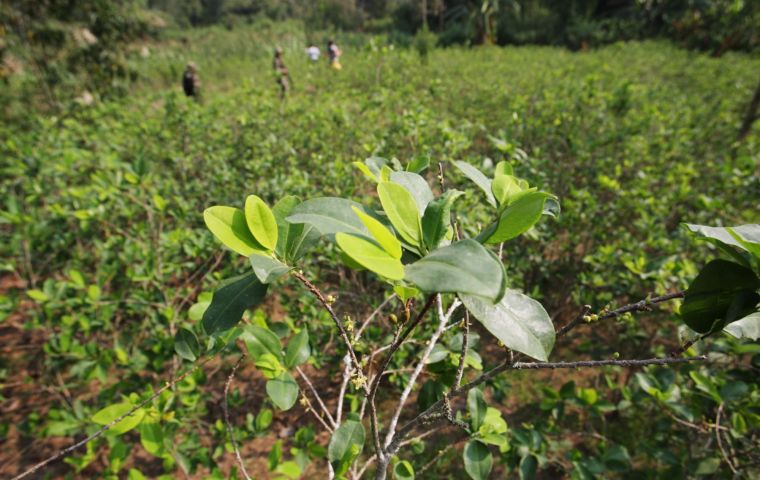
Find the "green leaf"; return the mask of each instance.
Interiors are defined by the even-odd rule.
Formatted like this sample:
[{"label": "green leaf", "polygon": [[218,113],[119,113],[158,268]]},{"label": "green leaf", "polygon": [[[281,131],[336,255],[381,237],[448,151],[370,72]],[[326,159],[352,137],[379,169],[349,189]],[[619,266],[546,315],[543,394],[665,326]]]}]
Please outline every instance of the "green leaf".
[{"label": "green leaf", "polygon": [[290,373],[286,371],[280,374],[277,378],[267,381],[266,386],[266,392],[274,404],[283,411],[289,410],[295,403],[297,399],[299,390],[297,383]]},{"label": "green leaf", "polygon": [[350,200],[334,197],[322,197],[305,201],[294,208],[292,214],[285,219],[292,224],[301,224],[305,223],[313,226],[323,235],[333,235],[340,232],[366,236],[369,232],[354,212],[354,207],[368,213],[363,206]]},{"label": "green leaf", "polygon": [[294,262],[301,258],[306,252],[319,238],[319,232],[311,225],[290,223],[286,219],[294,210],[299,205],[300,201],[296,196],[286,196],[276,203],[272,209],[274,215],[277,223],[278,233],[278,239],[275,252],[288,263]]},{"label": "green leaf", "polygon": [[[746,246],[742,244],[742,238],[737,239],[727,228],[721,227],[713,227],[701,225],[689,224],[683,224],[694,236],[705,240],[717,246],[719,249],[739,263],[749,267],[747,259],[741,253],[749,250]],[[741,225],[743,226],[733,227],[735,235],[737,233],[736,229],[748,235],[750,239],[756,237],[753,233],[754,227],[759,227],[756,225]]]},{"label": "green leaf", "polygon": [[273,251],[277,245],[278,235],[278,229],[276,220],[273,213],[263,200],[259,197],[255,195],[250,195],[246,198],[245,207],[245,216],[248,227],[256,240],[269,251]]},{"label": "green leaf", "polygon": [[414,480],[415,476],[414,469],[410,462],[404,460],[399,462],[394,466],[393,473],[395,480]]},{"label": "green leaf", "polygon": [[180,328],[175,335],[175,352],[182,358],[191,361],[195,361],[200,354],[200,347],[197,338],[193,332],[186,328]]},{"label": "green leaf", "polygon": [[511,199],[523,191],[515,177],[511,175],[507,175],[497,174],[492,183],[492,192],[497,202],[501,206],[505,206],[510,203]]},{"label": "green leaf", "polygon": [[543,213],[545,200],[552,196],[544,192],[533,191],[522,195],[511,203],[501,214],[497,225],[493,233],[487,238],[486,243],[500,243],[514,238],[528,230],[537,223]]},{"label": "green leaf", "polygon": [[153,421],[144,421],[140,426],[140,440],[141,444],[146,451],[152,455],[160,457],[165,453],[164,445],[164,433],[160,423]]},{"label": "green leaf", "polygon": [[402,249],[400,243],[389,229],[385,227],[382,223],[358,209],[353,208],[353,210],[368,230],[375,241],[393,258],[400,259],[402,254]]},{"label": "green leaf", "polygon": [[344,463],[349,462],[361,453],[365,440],[365,431],[361,422],[354,420],[345,420],[333,433],[328,448],[328,458],[331,463]]},{"label": "green leaf", "polygon": [[487,478],[491,471],[493,463],[492,454],[486,445],[478,440],[470,440],[466,445],[463,452],[465,470],[472,480],[483,480]]},{"label": "green leaf", "polygon": [[281,364],[284,360],[282,356],[280,339],[271,331],[256,325],[249,325],[244,327],[240,337],[245,344],[251,356],[254,360],[258,359],[261,355],[270,354],[274,356]]},{"label": "green leaf", "polygon": [[270,471],[274,470],[279,464],[282,458],[282,445],[283,443],[281,439],[274,442],[268,456],[268,467]]},{"label": "green leaf", "polygon": [[746,338],[757,341],[760,337],[760,312],[755,312],[727,325],[723,330],[736,338]]},{"label": "green leaf", "polygon": [[476,297],[466,295],[460,296],[465,306],[484,326],[491,333],[510,349],[520,352],[541,361],[547,361],[555,342],[555,331],[551,319],[541,304],[520,292],[515,290],[508,289],[499,303],[492,305]]},{"label": "green leaf", "polygon": [[538,467],[538,460],[534,455],[530,454],[525,456],[521,459],[519,467],[520,477],[521,480],[531,480],[535,479]]},{"label": "green leaf", "polygon": [[273,257],[254,254],[249,257],[249,260],[255,274],[261,283],[266,284],[272,283],[277,279],[291,270],[292,269]]},{"label": "green leaf", "polygon": [[478,186],[486,195],[487,202],[494,207],[498,206],[492,193],[491,180],[475,167],[468,163],[463,161],[455,161],[454,164],[461,172]]},{"label": "green leaf", "polygon": [[473,431],[478,431],[483,422],[486,412],[487,406],[482,393],[479,389],[473,388],[468,392],[467,401],[467,405],[471,420],[471,426]]},{"label": "green leaf", "polygon": [[430,202],[425,211],[421,221],[422,225],[424,242],[427,248],[431,250],[437,248],[445,236],[447,231],[451,228],[451,209],[455,200],[465,193],[457,190],[448,190],[440,197]]},{"label": "green leaf", "polygon": [[377,189],[380,200],[384,210],[395,230],[404,241],[415,247],[421,246],[422,242],[421,220],[416,202],[410,193],[402,186],[398,184],[390,182],[380,182]]},{"label": "green leaf", "polygon": [[430,164],[430,158],[426,155],[418,155],[409,162],[406,167],[406,171],[413,172],[418,174],[428,168]]},{"label": "green leaf", "polygon": [[262,432],[266,430],[271,424],[273,419],[273,414],[272,410],[267,408],[262,408],[255,418],[255,428],[257,432]]},{"label": "green leaf", "polygon": [[344,252],[360,265],[382,276],[391,280],[400,280],[404,278],[404,268],[400,260],[391,256],[390,254],[373,243],[360,237],[343,233],[338,233],[335,235],[337,243]]},{"label": "green leaf", "polygon": [[718,259],[712,261],[706,265],[692,282],[687,291],[680,312],[685,323],[699,334],[721,329],[727,324],[752,312],[760,299],[756,291],[760,286],[760,280],[751,269],[727,260]]},{"label": "green leaf", "polygon": [[303,363],[308,359],[311,354],[308,332],[304,327],[301,331],[292,337],[287,346],[285,357],[285,366],[290,369]]},{"label": "green leaf", "polygon": [[400,171],[396,172],[392,172],[390,176],[390,181],[404,187],[413,197],[418,209],[420,215],[422,215],[428,205],[434,198],[433,192],[425,179],[416,173]]},{"label": "green leaf", "polygon": [[351,163],[359,170],[370,180],[376,183],[379,182],[378,177],[372,172],[368,166],[361,162],[357,161]]},{"label": "green leaf", "polygon": [[410,299],[415,297],[420,293],[419,290],[413,287],[409,287],[402,285],[396,285],[393,289],[396,294],[403,303]]},{"label": "green leaf", "polygon": [[466,239],[445,247],[439,248],[411,265],[405,266],[406,279],[425,292],[458,293],[480,296],[494,302],[498,301],[502,296],[506,285],[506,278],[503,266],[495,256],[479,243],[471,239]]},{"label": "green leaf", "polygon": [[501,175],[514,175],[513,168],[511,164],[506,161],[501,161],[496,164],[494,172],[494,176],[495,178]]},{"label": "green leaf", "polygon": [[266,254],[266,249],[260,244],[256,240],[251,233],[246,222],[246,217],[243,211],[236,208],[225,206],[215,206],[206,209],[203,214],[205,223],[207,227],[216,237],[222,244],[239,254],[247,257],[255,253]]},{"label": "green leaf", "polygon": [[727,227],[727,230],[732,237],[746,250],[754,257],[760,261],[760,225],[753,224],[751,225],[745,225],[734,227]]},{"label": "green leaf", "polygon": [[265,297],[267,290],[267,285],[261,283],[256,277],[254,273],[249,273],[232,279],[227,282],[213,294],[211,303],[204,313],[202,323],[205,331],[210,335],[218,334],[232,328],[240,321],[245,310],[261,303]]},{"label": "green leaf", "polygon": [[283,373],[284,369],[277,357],[269,353],[263,353],[256,358],[255,362],[255,366],[263,375],[266,379],[273,379]]},{"label": "green leaf", "polygon": [[[124,415],[134,407],[132,403],[128,402],[123,402],[111,405],[100,410],[93,415],[91,420],[100,425],[107,425],[118,418]],[[143,408],[139,408],[134,412],[117,423],[109,429],[110,434],[120,435],[138,426],[144,418],[146,412]]]}]

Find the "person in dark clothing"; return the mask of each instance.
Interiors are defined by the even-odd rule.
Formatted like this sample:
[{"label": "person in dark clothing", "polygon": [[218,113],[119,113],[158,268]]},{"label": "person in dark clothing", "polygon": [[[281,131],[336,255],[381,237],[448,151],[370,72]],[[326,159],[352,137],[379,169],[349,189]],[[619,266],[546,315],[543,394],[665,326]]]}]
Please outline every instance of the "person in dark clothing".
[{"label": "person in dark clothing", "polygon": [[197,100],[200,94],[200,80],[197,71],[197,67],[193,62],[189,62],[186,67],[182,80],[182,85],[186,96],[195,98]]},{"label": "person in dark clothing", "polygon": [[276,80],[281,90],[281,99],[285,98],[290,89],[290,83],[291,83],[288,69],[285,65],[282,56],[282,48],[277,47],[274,54],[273,65],[276,77]]}]

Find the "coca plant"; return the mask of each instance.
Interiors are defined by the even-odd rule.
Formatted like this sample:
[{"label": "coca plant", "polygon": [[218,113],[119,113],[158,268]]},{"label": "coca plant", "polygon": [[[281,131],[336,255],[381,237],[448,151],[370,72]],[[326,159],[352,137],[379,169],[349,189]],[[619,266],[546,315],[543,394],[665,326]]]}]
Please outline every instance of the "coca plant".
[{"label": "coca plant", "polygon": [[[455,425],[469,438],[462,452],[465,471],[474,479],[486,478],[493,467],[492,451],[509,451],[508,427],[499,410],[488,405],[483,384],[506,370],[616,366],[635,367],[707,360],[704,356],[681,357],[695,341],[721,330],[738,337],[758,338],[760,226],[748,225],[727,229],[689,225],[689,229],[714,243],[732,259],[710,261],[686,292],[676,292],[593,314],[585,307],[577,318],[557,330],[540,302],[511,287],[500,254],[509,241],[530,230],[545,215],[559,215],[558,199],[515,176],[509,163],[498,163],[491,178],[465,161],[452,164],[481,190],[492,221],[469,238],[456,222],[457,201],[466,193],[445,187],[443,165],[439,165],[437,197],[421,173],[430,166],[424,160],[412,161],[404,170],[398,162],[374,158],[355,164],[376,186],[378,205],[363,205],[346,198],[324,197],[302,201],[289,195],[271,207],[254,194],[246,198],[243,207],[213,206],[204,211],[205,224],[223,245],[248,259],[252,270],[225,282],[209,300],[192,307],[201,318],[203,343],[191,329],[180,329],[174,342],[177,353],[197,366],[241,340],[256,369],[266,378],[266,394],[278,409],[289,410],[299,401],[330,434],[326,467],[329,478],[359,478],[373,470],[375,478],[385,478],[391,465],[396,478],[414,478],[415,472],[428,467],[397,458],[400,450],[446,425]],[[685,296],[682,312],[685,323],[699,334],[668,358],[549,361],[556,340],[579,325],[647,310],[654,304]],[[286,332],[272,330],[262,318],[240,325],[245,311],[259,305],[286,275],[294,277],[313,294],[330,317],[342,341],[339,354],[343,357],[337,395],[332,398],[317,390],[301,366],[312,358],[308,317]],[[334,300],[309,279],[304,260],[321,239],[333,243],[346,267],[369,270],[388,286],[388,299],[371,315],[359,322],[334,310]],[[118,435],[139,426],[143,445],[151,445],[159,415],[149,403],[192,369],[140,402],[135,398],[102,409],[92,419]],[[480,322],[504,351],[504,358],[484,373],[475,332],[469,332],[472,321]],[[396,301],[387,342],[372,342],[363,335],[383,307],[388,309]],[[281,463],[282,447],[278,442],[269,463],[282,476],[299,477],[309,458]],[[401,387],[382,380],[409,344],[414,355],[403,360],[409,367]],[[437,372],[442,381],[421,386],[415,408],[407,403],[424,370]],[[522,472],[534,472],[547,459],[527,448],[519,465]],[[242,473],[249,479],[228,418],[227,393],[241,356],[225,387],[225,420]],[[347,404],[350,391],[358,392],[362,401]],[[98,433],[73,446],[71,450],[96,437]]]}]

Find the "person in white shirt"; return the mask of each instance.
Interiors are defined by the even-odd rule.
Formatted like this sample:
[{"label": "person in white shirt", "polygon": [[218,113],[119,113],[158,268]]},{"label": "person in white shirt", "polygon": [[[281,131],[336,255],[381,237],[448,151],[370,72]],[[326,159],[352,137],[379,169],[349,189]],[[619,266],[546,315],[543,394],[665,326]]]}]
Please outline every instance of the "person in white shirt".
[{"label": "person in white shirt", "polygon": [[321,53],[320,49],[315,45],[312,42],[306,50],[306,52],[310,60],[314,62],[318,61],[319,58]]}]

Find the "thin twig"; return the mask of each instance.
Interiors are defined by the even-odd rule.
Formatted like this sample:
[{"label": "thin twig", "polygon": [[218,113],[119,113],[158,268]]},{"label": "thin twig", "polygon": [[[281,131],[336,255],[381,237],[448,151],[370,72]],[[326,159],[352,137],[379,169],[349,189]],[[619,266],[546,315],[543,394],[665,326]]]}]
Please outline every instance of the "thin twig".
[{"label": "thin twig", "polygon": [[[526,363],[520,362],[511,363],[506,360],[471,382],[451,391],[446,398],[453,398],[464,394],[473,388],[487,381],[506,370],[523,369],[596,367],[610,365],[629,367],[636,367],[650,365],[674,364],[708,360],[706,356],[698,356],[682,358],[656,358],[640,360],[609,360],[547,363],[531,362]],[[424,422],[427,417],[436,412],[444,405],[444,399],[440,399],[427,409],[405,424],[399,431],[391,444],[386,450],[388,454],[394,454],[399,447],[399,441],[418,425]]]},{"label": "thin twig", "polygon": [[470,318],[469,317],[469,311],[465,309],[463,330],[462,335],[462,345],[461,352],[454,385],[454,388],[458,388],[461,384],[463,376],[465,364],[465,361],[468,349]]},{"label": "thin twig", "polygon": [[720,431],[720,418],[724,408],[724,404],[720,403],[717,411],[715,424],[716,426],[715,430],[715,434],[719,448],[724,459],[727,464],[734,475],[738,475],[738,470],[734,466],[730,458],[723,445],[721,432]]},{"label": "thin twig", "polygon": [[[292,274],[306,286],[308,290],[314,294],[328,313],[336,325],[343,340],[347,348],[355,369],[359,372],[362,373],[361,365],[357,357],[351,342],[345,329],[342,323],[332,308],[330,304],[317,287],[305,277],[302,273],[296,271]],[[368,387],[364,385],[365,394],[369,392]]]},{"label": "thin twig", "polygon": [[305,407],[307,411],[312,413],[315,417],[323,426],[331,435],[334,430],[331,426],[327,424],[323,418],[318,413],[313,407],[310,400],[305,394],[302,394],[302,398],[306,403]]},{"label": "thin twig", "polygon": [[438,327],[431,337],[416,366],[405,388],[402,393],[395,411],[390,422],[386,436],[384,445],[385,449],[392,442],[397,424],[406,402],[433,349],[437,343],[449,319],[461,304],[460,299],[455,299],[445,314],[443,310],[441,295],[436,295],[436,302],[438,307],[439,323]]},{"label": "thin twig", "polygon": [[344,366],[342,381],[337,401],[335,420],[335,424],[339,425],[341,421],[343,408],[344,399],[348,383],[351,377],[352,369],[350,359],[347,355],[343,358]]},{"label": "thin twig", "polygon": [[360,327],[355,334],[355,338],[359,338],[367,326],[368,326],[372,319],[376,317],[385,307],[389,302],[396,298],[396,294],[394,293],[382,302],[364,321]]},{"label": "thin twig", "polygon": [[225,384],[223,403],[223,407],[224,417],[228,433],[233,450],[242,473],[246,480],[252,480],[246,469],[236,441],[233,428],[229,418],[228,397],[228,393],[236,372],[242,362],[246,356],[244,352],[234,366]]},{"label": "thin twig", "polygon": [[13,480],[20,480],[27,477],[59,459],[64,457],[102,435],[117,424],[151,402],[165,391],[183,380],[197,369],[209,361],[211,357],[207,357],[202,361],[197,363],[184,373],[168,382],[143,401],[133,407],[122,415],[102,427],[92,434],[38,463],[12,479]]},{"label": "thin twig", "polygon": [[333,428],[337,428],[337,424],[335,420],[330,413],[328,409],[308,377],[303,371],[300,367],[296,367],[296,370],[307,385],[310,390],[317,401],[323,412],[326,416]]}]

